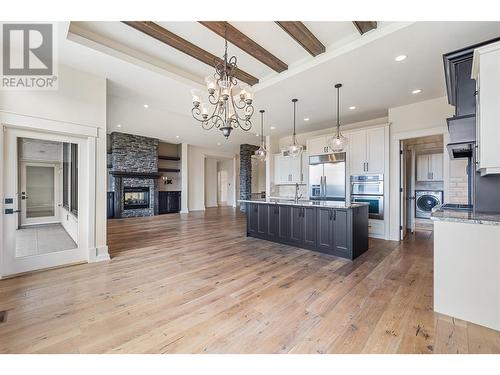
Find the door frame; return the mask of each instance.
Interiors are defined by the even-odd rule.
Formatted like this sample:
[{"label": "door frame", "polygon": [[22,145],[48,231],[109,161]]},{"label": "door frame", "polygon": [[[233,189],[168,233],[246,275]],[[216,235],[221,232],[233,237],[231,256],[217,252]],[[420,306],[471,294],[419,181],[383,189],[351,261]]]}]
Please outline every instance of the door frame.
[{"label": "door frame", "polygon": [[[446,146],[449,142],[449,136],[446,125],[435,127],[402,132],[392,134],[391,138],[390,157],[391,162],[390,197],[390,239],[396,241],[400,241],[401,212],[400,183],[400,159],[399,155],[400,145],[400,141],[407,139],[443,134],[443,154],[447,156],[447,151]],[[443,184],[444,196],[448,196],[449,172],[449,163],[450,161],[448,157],[443,157]]]},{"label": "door frame", "polygon": [[[99,260],[95,245],[96,201],[96,139],[98,135],[98,127],[65,122],[0,111],[0,124],[2,128],[0,132],[0,154],[3,159],[12,148],[17,149],[17,142],[12,143],[12,138],[6,143],[6,135],[12,130],[19,136],[34,137],[40,139],[65,141],[71,139],[72,143],[79,143],[79,152],[83,157],[79,158],[80,162],[79,174],[81,183],[79,194],[80,205],[79,216],[79,246],[82,250],[78,261],[94,262]],[[4,239],[8,233],[5,232],[6,220],[10,215],[4,215],[4,209],[11,208],[16,208],[18,203],[15,199],[13,204],[4,203],[8,180],[6,176],[7,172],[3,161],[0,164],[0,197],[2,201],[2,211],[0,215],[0,238]],[[24,271],[13,272],[8,267],[4,240],[0,240],[0,278]],[[39,269],[53,267],[48,264],[41,264]],[[72,263],[72,259],[66,259],[64,263]]]},{"label": "door frame", "polygon": [[[26,217],[27,203],[25,198],[23,201],[22,196],[19,202],[21,211],[20,214],[20,226],[26,226],[58,222],[59,214],[58,209],[59,201],[59,186],[58,169],[59,163],[52,162],[42,162],[24,161],[20,160],[18,163],[20,166],[20,191],[26,191],[26,177],[27,179],[26,167],[33,166],[52,167],[54,171],[54,215],[49,217],[39,217],[31,219]],[[29,195],[27,198],[29,201]]]}]

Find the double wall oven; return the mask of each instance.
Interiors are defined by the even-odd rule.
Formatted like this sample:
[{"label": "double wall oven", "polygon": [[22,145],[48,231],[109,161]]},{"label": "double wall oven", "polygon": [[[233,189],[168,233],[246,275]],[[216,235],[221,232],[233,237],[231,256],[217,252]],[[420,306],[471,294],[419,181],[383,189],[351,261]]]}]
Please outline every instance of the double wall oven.
[{"label": "double wall oven", "polygon": [[383,177],[382,173],[377,175],[351,175],[351,202],[365,203],[369,203],[369,218],[382,220],[384,217],[384,186]]}]

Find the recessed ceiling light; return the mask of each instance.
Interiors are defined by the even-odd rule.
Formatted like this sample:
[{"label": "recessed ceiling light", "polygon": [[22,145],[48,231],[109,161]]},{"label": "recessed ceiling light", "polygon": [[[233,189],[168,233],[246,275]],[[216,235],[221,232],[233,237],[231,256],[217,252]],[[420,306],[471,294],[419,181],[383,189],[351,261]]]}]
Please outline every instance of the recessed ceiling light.
[{"label": "recessed ceiling light", "polygon": [[271,126],[270,129],[270,130],[274,130],[277,128],[275,126]]},{"label": "recessed ceiling light", "polygon": [[356,109],[356,106],[350,106],[349,109],[352,110]]},{"label": "recessed ceiling light", "polygon": [[149,108],[149,105],[147,104],[142,105],[145,107],[143,108]]},{"label": "recessed ceiling light", "polygon": [[305,120],[303,121],[307,121],[311,120],[307,117],[303,119]]},{"label": "recessed ceiling light", "polygon": [[400,55],[396,57],[395,56],[395,61],[399,62],[404,60],[408,57],[405,55]]},{"label": "recessed ceiling light", "polygon": [[217,146],[220,146],[222,144],[219,142],[218,141]]},{"label": "recessed ceiling light", "polygon": [[258,137],[261,135],[257,134],[255,135]]},{"label": "recessed ceiling light", "polygon": [[119,128],[121,128],[122,125],[120,124],[115,125]]},{"label": "recessed ceiling light", "polygon": [[176,138],[180,138],[180,136],[178,135],[176,135]]},{"label": "recessed ceiling light", "polygon": [[412,94],[418,94],[422,92],[422,90],[420,89],[416,89],[412,91]]}]

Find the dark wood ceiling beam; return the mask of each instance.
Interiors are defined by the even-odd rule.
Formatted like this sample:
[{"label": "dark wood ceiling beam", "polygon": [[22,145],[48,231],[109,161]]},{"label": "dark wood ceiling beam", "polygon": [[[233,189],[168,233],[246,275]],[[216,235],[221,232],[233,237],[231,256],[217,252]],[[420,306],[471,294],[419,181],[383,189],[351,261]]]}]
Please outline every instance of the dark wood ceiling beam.
[{"label": "dark wood ceiling beam", "polygon": [[355,26],[361,35],[373,29],[376,29],[377,27],[377,22],[375,21],[353,21],[354,26]]},{"label": "dark wood ceiling beam", "polygon": [[302,22],[298,21],[275,21],[277,24],[314,57],[326,51],[326,48],[314,35]]},{"label": "dark wood ceiling beam", "polygon": [[[144,33],[180,51],[208,65],[213,66],[217,63],[222,61],[222,59],[201,48],[173,33],[159,25],[151,21],[122,21],[123,23]],[[260,80],[250,74],[238,68],[235,74],[236,78],[251,85],[257,84]]]},{"label": "dark wood ceiling beam", "polygon": [[225,34],[225,28],[227,25],[227,39],[228,41],[267,66],[279,73],[280,73],[288,69],[288,66],[282,61],[230,24],[225,21],[199,21],[199,23],[203,25],[218,35],[224,38]]}]

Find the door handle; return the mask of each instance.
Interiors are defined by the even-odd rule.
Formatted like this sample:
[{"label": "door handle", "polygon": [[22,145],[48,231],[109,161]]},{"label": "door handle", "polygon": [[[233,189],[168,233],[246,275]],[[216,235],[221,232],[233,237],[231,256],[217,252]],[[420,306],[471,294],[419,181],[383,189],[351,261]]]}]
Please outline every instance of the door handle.
[{"label": "door handle", "polygon": [[22,212],[18,209],[19,210],[10,209],[5,209],[5,214],[12,214]]},{"label": "door handle", "polygon": [[332,218],[332,213],[333,215],[332,210],[330,210],[329,215],[329,219],[331,222]]},{"label": "door handle", "polygon": [[336,218],[336,212],[334,209],[333,214],[333,219],[335,222]]},{"label": "door handle", "polygon": [[369,162],[366,162],[366,170],[368,173],[369,169]]}]

